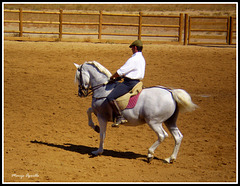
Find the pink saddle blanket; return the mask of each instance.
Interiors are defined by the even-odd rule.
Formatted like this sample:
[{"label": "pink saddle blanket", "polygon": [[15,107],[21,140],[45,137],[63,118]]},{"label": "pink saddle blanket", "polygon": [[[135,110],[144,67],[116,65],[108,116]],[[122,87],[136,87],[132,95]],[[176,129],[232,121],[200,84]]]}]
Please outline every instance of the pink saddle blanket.
[{"label": "pink saddle blanket", "polygon": [[141,93],[140,91],[137,95],[130,97],[129,102],[126,108],[124,109],[130,109],[134,108],[138,100],[139,96]]}]

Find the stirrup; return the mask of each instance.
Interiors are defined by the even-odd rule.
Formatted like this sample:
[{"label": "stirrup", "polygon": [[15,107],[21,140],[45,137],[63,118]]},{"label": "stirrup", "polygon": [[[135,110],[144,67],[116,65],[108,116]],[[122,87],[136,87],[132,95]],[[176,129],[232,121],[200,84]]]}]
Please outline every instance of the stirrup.
[{"label": "stirrup", "polygon": [[129,122],[123,117],[121,116],[117,118],[115,123],[112,124],[112,127],[119,127],[120,124],[123,124]]}]

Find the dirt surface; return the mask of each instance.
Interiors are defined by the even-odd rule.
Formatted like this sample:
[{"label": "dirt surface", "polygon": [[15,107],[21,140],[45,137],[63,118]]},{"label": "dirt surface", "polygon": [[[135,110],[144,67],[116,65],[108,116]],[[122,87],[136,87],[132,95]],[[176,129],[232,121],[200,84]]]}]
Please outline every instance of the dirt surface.
[{"label": "dirt surface", "polygon": [[[146,69],[146,75],[143,82],[145,86],[159,85],[184,89],[191,94],[193,100],[199,107],[195,112],[179,114],[178,126],[184,137],[180,149],[177,160],[172,164],[166,164],[161,160],[171,155],[174,144],[173,138],[167,130],[169,136],[155,151],[155,158],[150,164],[145,161],[148,149],[157,139],[156,134],[146,125],[131,127],[112,128],[109,122],[107,129],[107,136],[105,142],[105,150],[102,156],[91,158],[90,153],[99,146],[99,135],[88,126],[86,112],[91,104],[91,97],[81,98],[77,97],[77,86],[74,82],[75,68],[73,62],[80,63],[93,60],[100,62],[113,73],[131,56],[131,51],[126,44],[107,44],[56,42],[24,42],[4,41],[4,152],[4,182],[11,182],[236,182],[236,52],[236,48],[224,46],[219,47],[168,45],[145,45],[143,52],[147,64]],[[94,117],[95,124],[98,121]]]}]

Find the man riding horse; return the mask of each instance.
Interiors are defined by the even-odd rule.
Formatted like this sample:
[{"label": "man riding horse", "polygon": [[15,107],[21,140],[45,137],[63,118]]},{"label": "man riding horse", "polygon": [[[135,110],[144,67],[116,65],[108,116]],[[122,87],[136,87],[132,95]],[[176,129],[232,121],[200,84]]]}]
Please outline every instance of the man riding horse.
[{"label": "man riding horse", "polygon": [[[104,141],[106,136],[107,122],[112,121],[113,109],[118,116],[117,123],[120,123],[123,117],[127,119],[129,125],[134,126],[140,125],[147,123],[152,130],[156,133],[158,138],[148,150],[147,158],[149,162],[153,160],[155,150],[164,140],[168,135],[162,125],[164,123],[172,135],[175,141],[175,145],[171,156],[165,159],[166,162],[170,163],[176,160],[183,136],[178,128],[176,124],[179,112],[186,111],[193,111],[197,106],[192,102],[191,97],[184,89],[170,89],[165,87],[159,86],[144,88],[139,96],[137,103],[132,109],[125,109],[121,112],[115,102],[116,98],[130,91],[144,77],[145,69],[145,61],[142,55],[142,42],[138,40],[133,42],[129,47],[132,48],[133,54],[131,58],[113,75],[103,66],[99,63],[95,61],[86,62],[81,65],[75,64],[77,70],[75,76],[75,80],[77,80],[79,85],[78,94],[80,97],[90,95],[87,90],[91,90],[92,95],[92,107],[88,109],[89,126],[93,128],[95,131],[100,133],[99,148],[91,153],[95,156],[103,154],[104,148]],[[110,77],[113,80],[118,77],[124,77],[124,83],[119,83],[115,82],[111,83],[107,83]],[[97,117],[99,125],[94,125],[91,115],[93,112]]]},{"label": "man riding horse", "polygon": [[142,54],[143,45],[141,41],[142,40],[136,40],[128,47],[132,49],[132,51],[133,55],[127,61],[124,65],[120,68],[111,76],[110,80],[114,81],[118,79],[118,78],[123,76],[124,80],[123,82],[118,84],[111,93],[107,96],[107,100],[108,100],[116,117],[116,122],[111,126],[117,126],[122,123],[126,121],[123,116],[122,117],[121,111],[116,101],[117,98],[127,93],[138,83],[144,78],[145,72],[145,67],[146,65],[145,60]]}]

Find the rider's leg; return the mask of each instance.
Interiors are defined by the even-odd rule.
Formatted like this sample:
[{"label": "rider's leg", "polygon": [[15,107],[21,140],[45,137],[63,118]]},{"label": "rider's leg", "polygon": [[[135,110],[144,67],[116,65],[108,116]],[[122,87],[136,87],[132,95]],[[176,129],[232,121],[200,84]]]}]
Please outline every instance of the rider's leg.
[{"label": "rider's leg", "polygon": [[130,91],[128,87],[124,84],[122,83],[120,84],[116,87],[114,89],[108,96],[107,98],[109,102],[110,106],[111,104],[112,109],[117,121],[116,122],[114,125],[114,127],[116,123],[116,126],[123,122],[124,122],[125,119],[123,117],[120,109],[117,104],[115,99],[116,99],[121,96],[129,92]]},{"label": "rider's leg", "polygon": [[125,78],[123,83],[118,84],[114,89],[107,97],[108,100],[110,104],[117,119],[116,123],[115,123],[111,126],[117,126],[121,123],[127,122],[126,121],[123,116],[122,117],[121,111],[118,106],[115,100],[116,99],[121,96],[129,92],[139,81],[140,80],[133,80]]},{"label": "rider's leg", "polygon": [[111,106],[116,117],[116,121],[113,126],[117,126],[122,123],[126,122],[125,118],[122,116],[121,110],[118,105],[116,101],[117,100],[113,100],[109,102]]}]

